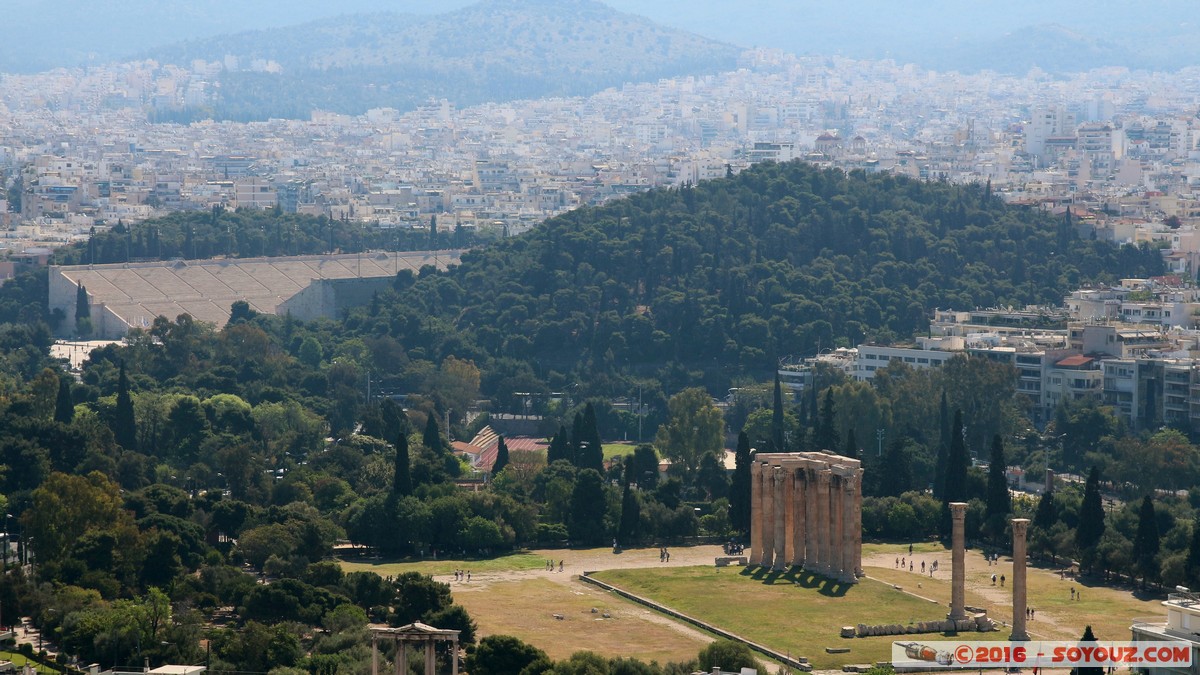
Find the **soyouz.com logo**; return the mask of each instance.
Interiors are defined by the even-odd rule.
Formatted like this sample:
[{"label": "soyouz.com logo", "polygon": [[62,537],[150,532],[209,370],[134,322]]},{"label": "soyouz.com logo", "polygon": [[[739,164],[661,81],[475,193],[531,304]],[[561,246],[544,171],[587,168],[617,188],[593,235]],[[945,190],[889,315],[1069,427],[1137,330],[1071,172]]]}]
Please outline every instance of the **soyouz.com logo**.
[{"label": "soyouz.com logo", "polygon": [[980,641],[938,641],[918,642],[893,642],[892,661],[895,667],[928,669],[957,667],[961,668],[1024,667],[1051,668],[1100,667],[1126,668],[1133,667],[1190,667],[1192,663],[1192,648],[1188,642],[1176,641],[1111,642],[1030,641],[1026,642]]}]

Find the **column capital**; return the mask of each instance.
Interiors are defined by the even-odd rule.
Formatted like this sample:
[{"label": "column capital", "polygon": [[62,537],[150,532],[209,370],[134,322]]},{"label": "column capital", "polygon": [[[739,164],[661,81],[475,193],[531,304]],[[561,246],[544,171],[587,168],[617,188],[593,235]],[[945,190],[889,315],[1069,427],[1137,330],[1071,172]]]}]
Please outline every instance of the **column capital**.
[{"label": "column capital", "polygon": [[965,519],[966,512],[968,507],[968,503],[958,502],[951,502],[949,506],[952,518],[956,520]]},{"label": "column capital", "polygon": [[817,471],[817,476],[818,484],[822,486],[826,486],[830,485],[833,476],[832,471],[826,469]]},{"label": "column capital", "polygon": [[1031,521],[1029,519],[1019,518],[1011,519],[1012,532],[1014,536],[1019,536],[1024,537],[1026,534]]}]

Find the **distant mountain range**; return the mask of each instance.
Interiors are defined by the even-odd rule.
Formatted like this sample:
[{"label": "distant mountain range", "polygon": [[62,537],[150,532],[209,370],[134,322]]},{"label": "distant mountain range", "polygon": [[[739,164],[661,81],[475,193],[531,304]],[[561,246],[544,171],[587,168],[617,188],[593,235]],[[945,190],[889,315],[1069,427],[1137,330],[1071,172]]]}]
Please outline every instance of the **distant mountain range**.
[{"label": "distant mountain range", "polygon": [[[646,17],[623,15],[610,23],[597,3],[572,0],[486,3],[469,7],[469,0],[195,0],[5,0],[0,25],[0,72],[26,72],[119,60],[149,53],[179,59],[191,54],[220,58],[227,47],[249,53],[274,53],[292,63],[356,63],[355,67],[394,66],[421,53],[445,64],[470,62],[468,51],[487,48],[481,64],[512,57],[518,60],[512,72],[528,72],[540,63],[564,71],[650,73],[671,71],[675,64],[702,64],[709,59],[684,56],[691,47],[713,48],[714,63],[729,49],[725,44],[707,43],[696,35],[744,47],[773,47],[799,54],[894,59],[940,70],[1024,72],[1034,65],[1056,74],[1107,65],[1170,70],[1200,64],[1200,19],[1193,0],[925,0],[919,3],[897,3],[892,0],[741,0],[606,0],[613,9]],[[581,68],[573,61],[599,58],[583,44],[596,37],[616,58],[634,57],[614,70]],[[574,21],[533,21],[524,27],[503,22],[516,10],[574,15]],[[352,46],[352,37],[362,34],[381,47],[378,57]],[[666,35],[671,43],[666,52],[652,50],[645,64],[635,49],[655,45]],[[516,38],[538,37],[531,55]],[[621,30],[633,32],[630,45]],[[469,28],[482,29],[483,35],[470,34]],[[562,35],[563,29],[582,33]]]},{"label": "distant mountain range", "polygon": [[195,59],[218,61],[233,55],[243,67],[255,60],[277,62],[281,73],[231,72],[220,75],[220,98],[214,114],[231,119],[307,116],[313,108],[356,114],[373,107],[410,109],[432,97],[444,97],[460,105],[499,100],[587,94],[624,83],[690,74],[714,73],[733,68],[740,50],[731,45],[670,28],[589,0],[486,0],[468,7],[435,16],[391,13],[364,14],[325,19],[285,28],[274,28],[184,42],[146,52],[143,56],[163,62],[188,65]]}]

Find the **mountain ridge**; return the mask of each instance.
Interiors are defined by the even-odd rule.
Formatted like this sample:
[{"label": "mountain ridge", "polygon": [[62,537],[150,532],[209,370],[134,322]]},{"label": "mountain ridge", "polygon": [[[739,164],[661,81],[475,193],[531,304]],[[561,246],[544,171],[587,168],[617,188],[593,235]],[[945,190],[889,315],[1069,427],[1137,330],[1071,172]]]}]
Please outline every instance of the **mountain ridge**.
[{"label": "mountain ridge", "polygon": [[[306,23],[293,27],[268,29],[182,43],[144,53],[143,57],[181,65],[200,59],[215,62],[234,55],[242,63],[255,59],[278,62],[282,72],[275,75],[236,72],[219,74],[221,96],[215,115],[235,119],[304,116],[314,107],[345,113],[360,113],[372,107],[410,109],[432,97],[449,99],[459,105],[535,97],[588,94],[627,82],[728,70],[736,64],[739,48],[690,33],[674,30],[594,1],[548,2],[541,0],[486,0],[462,9],[434,16],[388,13],[352,15]],[[297,111],[284,110],[282,105],[294,100],[302,102]]]}]

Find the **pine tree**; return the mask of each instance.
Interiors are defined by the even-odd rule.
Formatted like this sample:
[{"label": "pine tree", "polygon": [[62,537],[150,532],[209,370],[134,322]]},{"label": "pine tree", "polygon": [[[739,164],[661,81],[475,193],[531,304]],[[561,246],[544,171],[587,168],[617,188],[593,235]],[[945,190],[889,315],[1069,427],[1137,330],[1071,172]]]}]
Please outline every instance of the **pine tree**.
[{"label": "pine tree", "polygon": [[582,469],[589,468],[603,472],[603,450],[601,437],[598,430],[597,418],[594,407],[590,402],[585,405],[581,430],[582,437],[577,446],[578,454],[576,460],[577,466]]},{"label": "pine tree", "polygon": [[58,390],[55,405],[54,420],[62,424],[70,424],[73,420],[75,411],[70,389],[70,379],[65,377],[60,377]]},{"label": "pine tree", "polygon": [[946,392],[942,390],[939,413],[940,429],[939,444],[935,466],[933,492],[935,498],[942,498],[944,494],[946,466],[948,461],[951,430]]},{"label": "pine tree", "polygon": [[730,518],[733,529],[739,532],[748,532],[750,527],[751,496],[750,469],[751,460],[749,439],[744,432],[739,432],[735,455],[735,465],[730,492]]},{"label": "pine tree", "polygon": [[558,432],[552,437],[547,450],[547,463],[551,464],[556,461],[563,460],[573,463],[573,458],[571,454],[570,449],[567,430],[564,426],[560,425]]},{"label": "pine tree", "polygon": [[501,434],[498,438],[496,458],[493,464],[491,472],[493,476],[497,475],[509,464],[509,451],[505,442],[504,438]]},{"label": "pine tree", "polygon": [[775,372],[774,389],[773,410],[771,431],[772,435],[772,441],[775,452],[785,452],[784,415],[781,388],[781,383],[778,371]]},{"label": "pine tree", "polygon": [[422,436],[422,441],[426,448],[436,453],[441,453],[444,449],[436,414],[432,412],[427,416],[427,423]]},{"label": "pine tree", "polygon": [[136,450],[136,423],[133,404],[129,389],[129,385],[124,361],[122,361],[119,370],[118,386],[115,411],[113,422],[114,426],[113,431],[116,442],[123,448],[127,450]]},{"label": "pine tree", "polygon": [[967,493],[967,477],[970,460],[967,453],[963,436],[962,410],[955,410],[946,468],[945,481],[943,492],[943,503],[962,502],[968,501],[969,497]]},{"label": "pine tree", "polygon": [[1099,488],[1099,468],[1093,465],[1085,485],[1085,490],[1079,513],[1079,521],[1076,531],[1076,546],[1082,552],[1089,551],[1100,541],[1105,529],[1105,516]]},{"label": "pine tree", "polygon": [[[1099,666],[1082,666],[1071,670],[1076,675],[1104,675],[1105,669]],[[1091,626],[1087,625],[1084,633],[1081,638],[1081,642],[1090,643],[1095,643],[1096,639]]]},{"label": "pine tree", "polygon": [[432,215],[430,223],[430,245],[432,249],[437,249],[437,220],[436,215]]},{"label": "pine tree", "polygon": [[1153,502],[1150,496],[1146,494],[1139,510],[1138,524],[1133,545],[1136,557],[1136,563],[1144,584],[1148,580],[1157,580],[1160,570],[1157,559],[1160,548],[1160,536]]},{"label": "pine tree", "polygon": [[413,487],[411,473],[409,445],[406,433],[402,431],[398,436],[395,444],[396,452],[394,462],[394,474],[392,488],[392,494],[396,497],[404,497],[412,494]]},{"label": "pine tree", "polygon": [[854,428],[849,428],[847,434],[846,443],[842,454],[846,457],[855,459],[859,459],[859,450],[856,439]]}]

